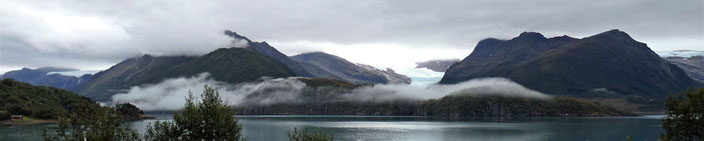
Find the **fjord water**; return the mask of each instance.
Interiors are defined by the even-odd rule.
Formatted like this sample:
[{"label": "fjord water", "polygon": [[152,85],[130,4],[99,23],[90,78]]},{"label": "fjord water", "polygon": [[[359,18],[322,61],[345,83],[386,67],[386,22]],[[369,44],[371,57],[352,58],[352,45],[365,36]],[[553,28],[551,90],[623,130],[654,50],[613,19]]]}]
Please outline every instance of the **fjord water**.
[{"label": "fjord water", "polygon": [[[287,132],[295,128],[309,127],[309,129],[322,131],[333,134],[336,140],[420,140],[424,141],[443,140],[471,140],[492,141],[521,140],[534,141],[555,140],[624,140],[626,135],[632,135],[635,140],[655,140],[663,130],[660,126],[661,122],[661,116],[627,117],[536,117],[502,118],[497,117],[485,118],[459,117],[420,117],[398,116],[238,116],[243,128],[244,136],[250,141],[264,141],[287,140]],[[0,140],[40,140],[43,128],[53,128],[53,124],[42,124],[40,125],[6,126],[0,127]],[[145,120],[143,121],[129,122],[126,124],[143,131],[147,124],[156,120]],[[157,115],[157,120],[170,120],[171,115]]]}]

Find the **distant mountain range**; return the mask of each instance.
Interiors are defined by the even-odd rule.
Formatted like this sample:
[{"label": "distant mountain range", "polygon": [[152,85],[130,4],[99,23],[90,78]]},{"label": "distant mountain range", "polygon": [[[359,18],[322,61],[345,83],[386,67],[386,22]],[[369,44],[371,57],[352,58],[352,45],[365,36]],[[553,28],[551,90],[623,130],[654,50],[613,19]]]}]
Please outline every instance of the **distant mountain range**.
[{"label": "distant mountain range", "polygon": [[321,52],[307,53],[290,57],[280,52],[266,42],[254,42],[246,37],[231,31],[227,30],[224,33],[236,40],[246,41],[250,45],[246,48],[252,50],[277,60],[285,65],[294,72],[298,76],[314,78],[324,78],[341,80],[356,83],[370,83],[374,84],[379,83],[394,83],[409,84],[411,80],[408,77],[395,73],[392,69],[382,70],[363,64],[355,64],[337,56],[332,55]]},{"label": "distant mountain range", "polygon": [[[244,47],[221,48],[202,56],[158,56],[146,55],[139,57],[127,59],[105,70],[92,75],[86,75],[79,77],[56,74],[49,74],[49,72],[76,71],[72,69],[52,68],[24,69],[5,73],[1,78],[10,78],[36,85],[52,86],[70,90],[97,101],[109,101],[114,94],[124,92],[134,86],[157,83],[169,78],[184,77],[190,77],[207,71],[214,80],[233,84],[258,80],[263,76],[277,78],[296,76],[315,78],[335,79],[357,83],[410,83],[410,78],[396,73],[392,69],[382,70],[366,65],[352,63],[336,56],[318,52],[315,54],[326,54],[322,56],[305,57],[305,60],[297,61],[290,58],[265,42],[254,42],[249,39],[229,30],[223,33],[238,42],[243,42]],[[331,57],[338,57],[332,62],[337,65],[322,63],[315,60],[327,60]]]},{"label": "distant mountain range", "polygon": [[701,83],[704,83],[704,56],[702,56],[696,55],[698,56],[685,57],[673,56],[663,58],[666,60],[673,64],[674,64],[683,69],[687,75],[691,77],[693,79]]},{"label": "distant mountain range", "polygon": [[432,60],[421,62],[416,62],[416,68],[425,68],[429,69],[433,71],[440,72],[445,72],[451,65],[456,63],[460,61],[459,59],[450,59],[446,60]]},{"label": "distant mountain range", "polygon": [[676,50],[672,51],[656,51],[660,56],[671,63],[676,65],[684,70],[686,74],[693,79],[701,83],[704,83],[704,51],[698,50]]},{"label": "distant mountain range", "polygon": [[336,79],[356,83],[383,83],[410,84],[411,79],[403,75],[398,74],[393,70],[388,68],[385,70],[381,70],[371,66],[362,64],[355,64],[337,56],[321,52],[314,52],[310,53],[305,53],[290,57],[294,60],[302,64],[305,69],[313,73],[315,78],[325,78]]},{"label": "distant mountain range", "polygon": [[633,39],[627,33],[617,30],[612,30],[581,39],[564,36],[547,38],[539,33],[531,32],[525,32],[510,40],[502,40],[491,38],[480,41],[472,53],[461,61],[452,65],[446,72],[440,84],[452,84],[480,77],[506,77],[533,90],[556,95],[565,95],[581,97],[604,96],[593,93],[597,91],[606,91],[610,94],[629,95],[650,98],[663,98],[669,94],[677,93],[690,88],[700,87],[703,85],[692,79],[679,67],[661,58],[646,45]]},{"label": "distant mountain range", "polygon": [[54,72],[60,72],[77,71],[77,69],[64,68],[48,67],[34,69],[24,68],[20,70],[16,70],[7,72],[0,76],[0,79],[11,78],[15,79],[16,81],[20,81],[36,85],[51,86],[64,89],[71,90],[76,90],[77,86],[88,82],[92,75],[87,74],[80,77],[61,75]]}]

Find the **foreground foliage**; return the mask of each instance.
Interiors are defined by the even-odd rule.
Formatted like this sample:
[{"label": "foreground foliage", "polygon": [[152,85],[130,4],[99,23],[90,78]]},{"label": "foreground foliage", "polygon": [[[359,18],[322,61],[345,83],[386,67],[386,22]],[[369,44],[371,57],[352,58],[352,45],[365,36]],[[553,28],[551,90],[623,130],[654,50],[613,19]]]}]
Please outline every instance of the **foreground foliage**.
[{"label": "foreground foliage", "polygon": [[78,105],[78,110],[66,117],[59,116],[55,135],[49,135],[45,129],[43,134],[44,140],[65,140],[69,141],[80,140],[117,140],[128,141],[139,140],[139,135],[136,130],[123,125],[122,115],[110,107],[103,107],[91,102],[83,102]]},{"label": "foreground foliage", "polygon": [[670,96],[666,102],[667,114],[665,118],[663,118],[662,126],[665,130],[665,133],[662,133],[660,139],[667,141],[672,140],[676,141],[687,140],[704,140],[704,88],[697,90],[689,90],[680,95]]},{"label": "foreground foliage", "polygon": [[4,110],[0,110],[0,120],[9,120],[11,119],[11,115],[8,111]]},{"label": "foreground foliage", "polygon": [[312,132],[312,133],[306,128],[299,130],[296,128],[293,129],[295,130],[288,132],[289,141],[332,141],[334,137],[331,135],[327,134],[323,132],[317,131]]},{"label": "foreground foliage", "polygon": [[152,124],[148,125],[146,135],[143,137],[147,140],[244,140],[241,134],[241,126],[238,121],[234,116],[235,114],[234,107],[230,106],[221,100],[217,91],[216,91],[211,87],[205,85],[205,90],[201,95],[201,99],[197,100],[191,93],[186,100],[186,104],[184,108],[174,114],[174,122],[166,121],[162,122],[158,121]]},{"label": "foreground foliage", "polygon": [[62,113],[77,111],[79,103],[86,102],[91,102],[91,100],[85,97],[77,95],[69,91],[52,87],[42,86],[34,86],[30,84],[16,81],[7,77],[0,82],[0,120],[6,119],[5,114],[16,115],[22,115],[40,119],[55,119],[57,114]]}]

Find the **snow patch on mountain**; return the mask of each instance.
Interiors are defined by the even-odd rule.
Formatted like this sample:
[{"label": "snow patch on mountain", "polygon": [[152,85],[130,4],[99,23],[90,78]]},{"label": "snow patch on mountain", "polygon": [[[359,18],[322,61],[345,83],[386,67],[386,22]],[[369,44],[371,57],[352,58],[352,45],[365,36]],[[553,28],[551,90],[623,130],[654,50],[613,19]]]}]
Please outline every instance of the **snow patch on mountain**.
[{"label": "snow patch on mountain", "polygon": [[661,57],[681,57],[688,58],[694,56],[704,56],[704,51],[698,50],[674,50],[672,51],[654,51]]},{"label": "snow patch on mountain", "polygon": [[373,73],[382,75],[388,80],[387,84],[408,84],[412,83],[412,79],[409,77],[396,73],[393,69],[389,68],[384,69],[382,68],[376,67],[369,65],[357,63],[354,65],[356,65]]}]

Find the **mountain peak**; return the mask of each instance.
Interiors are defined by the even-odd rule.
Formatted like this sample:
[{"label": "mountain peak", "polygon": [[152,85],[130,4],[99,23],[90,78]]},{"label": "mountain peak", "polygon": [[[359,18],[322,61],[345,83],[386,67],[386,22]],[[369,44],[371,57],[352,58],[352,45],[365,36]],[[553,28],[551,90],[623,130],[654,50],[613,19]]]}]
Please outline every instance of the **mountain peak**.
[{"label": "mountain peak", "polygon": [[251,40],[244,36],[242,36],[238,34],[235,32],[229,30],[225,30],[223,33],[228,36],[231,37],[235,38],[236,39],[240,39],[245,40],[249,42],[253,42]]},{"label": "mountain peak", "polygon": [[618,30],[620,29],[612,29],[610,30],[605,32],[619,33],[623,33],[625,32]]},{"label": "mountain peak", "polygon": [[535,32],[523,32],[517,37],[513,39],[547,39],[546,36],[545,38],[542,34]]},{"label": "mountain peak", "polygon": [[506,43],[487,46],[490,40],[480,42],[472,53],[463,60],[449,67],[439,84],[453,84],[476,78],[487,77],[504,77],[523,85],[531,89],[546,93],[575,96],[582,95],[589,95],[590,90],[601,88],[607,88],[611,91],[615,91],[621,94],[633,94],[645,97],[658,98],[666,97],[666,93],[676,93],[691,87],[696,87],[700,85],[690,78],[679,68],[664,61],[644,44],[634,40],[625,32],[615,29],[585,38],[575,39],[566,36],[550,38],[549,40],[536,40],[532,38],[542,37],[537,33],[524,32],[520,36],[510,40]]},{"label": "mountain peak", "polygon": [[325,52],[319,51],[313,51],[315,52],[311,52],[301,53],[301,55],[331,55],[326,53]]},{"label": "mountain peak", "polygon": [[621,31],[618,29],[614,29],[604,32],[598,34],[591,37],[602,37],[619,38],[633,40],[626,32]]}]

